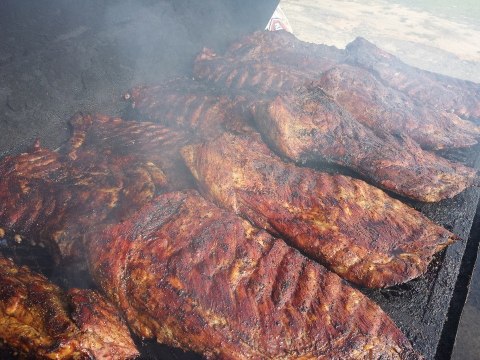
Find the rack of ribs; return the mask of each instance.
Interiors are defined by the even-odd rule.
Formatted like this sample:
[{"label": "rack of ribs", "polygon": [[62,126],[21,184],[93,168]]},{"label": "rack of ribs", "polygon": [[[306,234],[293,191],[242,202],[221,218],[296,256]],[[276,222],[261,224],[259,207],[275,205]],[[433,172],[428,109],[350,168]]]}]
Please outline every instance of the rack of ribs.
[{"label": "rack of ribs", "polygon": [[305,42],[300,40],[290,33],[285,31],[258,31],[244,37],[231,45],[225,53],[224,57],[234,59],[238,62],[251,61],[268,61],[272,63],[284,65],[296,70],[300,70],[314,76],[317,76],[325,71],[338,64],[343,63],[346,59],[346,54],[344,50],[331,46],[324,45]]},{"label": "rack of ribs", "polygon": [[280,94],[273,99],[261,102],[254,106],[254,118],[257,126],[262,134],[276,151],[298,163],[324,161],[347,167],[362,175],[369,180],[385,189],[413,199],[428,202],[433,202],[452,197],[478,182],[475,169],[447,160],[433,153],[423,150],[409,138],[405,136],[375,133],[355,120],[348,112],[339,106],[315,84],[297,88],[293,91]]},{"label": "rack of ribs", "polygon": [[91,269],[98,284],[123,311],[132,330],[144,338],[155,338],[158,342],[200,353],[208,359],[280,358],[285,359],[313,358],[324,359],[376,358],[389,359],[421,359],[404,336],[384,312],[363,294],[345,284],[340,278],[262,230],[257,229],[232,213],[218,208],[191,190],[160,195],[123,223],[107,227],[101,233],[91,234],[89,252]]},{"label": "rack of ribs", "polygon": [[125,323],[114,306],[95,291],[89,290],[72,289],[66,294],[42,275],[34,273],[27,268],[15,265],[11,260],[0,256],[0,338],[5,346],[27,358],[44,359],[107,359],[134,359],[138,353]]},{"label": "rack of ribs", "polygon": [[[424,148],[435,150],[449,148],[467,147],[476,144],[480,129],[477,125],[464,120],[440,107],[426,105],[422,102],[415,101],[409,96],[398,90],[388,86],[360,66],[354,66],[340,63],[346,58],[333,54],[327,55],[313,51],[310,56],[304,54],[305,49],[330,49],[323,45],[311,44],[300,41],[290,34],[281,34],[277,35],[258,32],[232,45],[232,49],[223,56],[219,56],[209,49],[204,49],[195,61],[194,70],[195,77],[219,87],[225,87],[236,91],[241,90],[252,91],[257,99],[275,95],[279,92],[288,91],[295,87],[317,80],[317,84],[341,106],[350,112],[356,120],[375,130],[392,133],[398,133],[409,136]],[[318,63],[325,66],[313,66],[307,59],[318,59]],[[283,44],[287,48],[282,58],[280,49]],[[336,59],[329,62],[324,59]],[[268,46],[270,40],[273,47]]]},{"label": "rack of ribs", "polygon": [[319,86],[341,106],[351,113],[354,119],[375,131],[377,130],[393,134],[402,134],[407,135],[425,149],[436,150],[447,148],[456,148],[472,146],[477,143],[477,139],[480,135],[480,127],[469,121],[464,120],[452,113],[413,101],[412,98],[401,92],[384,85],[370,73],[366,69],[344,64],[336,66],[322,74],[318,82]]},{"label": "rack of ribs", "polygon": [[432,222],[416,210],[390,197],[382,191],[362,181],[344,176],[327,174],[285,163],[271,152],[267,146],[250,136],[238,136],[227,133],[211,142],[187,146],[182,152],[202,194],[254,223],[257,226],[285,239],[288,243],[349,281],[366,287],[379,288],[406,282],[424,273],[434,254],[456,239],[453,234]]},{"label": "rack of ribs", "polygon": [[469,81],[457,79],[423,70],[408,65],[389,53],[377,47],[365,39],[360,37],[347,45],[346,50],[348,63],[363,67],[370,71],[386,85],[403,92],[422,104],[427,104],[433,107],[455,113],[459,116],[467,118],[480,118],[480,85]]},{"label": "rack of ribs", "polygon": [[0,229],[10,237],[33,244],[38,243],[46,247],[58,263],[62,261],[82,261],[85,256],[81,239],[86,229],[102,224],[118,221],[132,213],[159,193],[193,186],[193,182],[179,152],[180,147],[188,143],[188,137],[179,131],[171,130],[157,124],[124,121],[116,118],[76,114],[72,119],[73,134],[66,146],[56,152],[43,148],[37,142],[31,151],[20,155],[4,157],[0,162]]},{"label": "rack of ribs", "polygon": [[130,101],[131,105],[142,117],[154,122],[157,122],[169,127],[178,128],[188,131],[194,136],[203,140],[213,138],[226,131],[243,132],[250,126],[251,115],[246,101],[242,101],[242,96],[237,96],[234,101],[228,96],[200,82],[182,78],[171,80],[155,86],[139,86],[132,89],[124,95],[125,100]]}]

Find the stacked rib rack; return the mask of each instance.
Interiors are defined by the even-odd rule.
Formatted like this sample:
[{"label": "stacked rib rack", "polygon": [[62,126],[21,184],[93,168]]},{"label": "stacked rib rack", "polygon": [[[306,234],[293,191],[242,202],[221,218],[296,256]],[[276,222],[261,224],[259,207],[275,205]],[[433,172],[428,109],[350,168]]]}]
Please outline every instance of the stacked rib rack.
[{"label": "stacked rib rack", "polygon": [[[43,277],[0,257],[0,281],[6,283],[0,295],[0,333],[7,346],[25,355],[41,358],[52,356],[130,358],[137,355],[125,325],[136,335],[216,359],[418,359],[422,357],[384,311],[352,285],[363,288],[384,288],[407,282],[425,273],[435,254],[460,238],[405,203],[406,198],[430,203],[452,198],[478,182],[475,169],[443,158],[432,150],[469,147],[476,144],[480,129],[472,120],[480,115],[480,85],[425,72],[408,66],[363,39],[357,39],[344,50],[304,43],[285,32],[257,32],[232,45],[222,57],[205,48],[195,61],[194,75],[157,85],[136,87],[125,94],[140,119],[135,121],[78,113],[71,120],[72,138],[56,152],[35,144],[29,153],[5,157],[0,164],[0,237],[47,247],[59,267],[69,261],[87,269],[103,295],[72,290],[69,296],[75,302],[94,302],[105,311],[88,308],[116,331],[114,335],[69,315],[63,293]],[[65,323],[61,331],[49,332],[50,316]],[[15,334],[4,320],[15,321]],[[84,334],[93,331],[98,335],[85,340]],[[103,353],[98,350],[99,344],[107,344]],[[324,163],[330,164],[329,171],[321,170]],[[31,297],[50,300],[32,302]],[[41,333],[43,342],[33,340]],[[85,313],[74,304],[75,312]]]}]

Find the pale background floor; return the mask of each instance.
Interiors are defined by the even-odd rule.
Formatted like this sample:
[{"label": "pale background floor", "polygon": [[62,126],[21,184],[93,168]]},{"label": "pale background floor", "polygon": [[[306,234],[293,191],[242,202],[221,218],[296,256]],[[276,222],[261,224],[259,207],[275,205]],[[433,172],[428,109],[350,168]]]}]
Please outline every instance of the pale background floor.
[{"label": "pale background floor", "polygon": [[[358,36],[362,36],[384,49],[396,55],[407,63],[428,70],[473,81],[480,82],[480,0],[463,0],[459,1],[439,0],[324,0],[282,0],[280,4],[292,27],[294,34],[302,40],[336,46],[341,48]],[[459,360],[480,360],[480,261],[478,261],[473,276],[468,299],[463,311],[452,359]]]}]

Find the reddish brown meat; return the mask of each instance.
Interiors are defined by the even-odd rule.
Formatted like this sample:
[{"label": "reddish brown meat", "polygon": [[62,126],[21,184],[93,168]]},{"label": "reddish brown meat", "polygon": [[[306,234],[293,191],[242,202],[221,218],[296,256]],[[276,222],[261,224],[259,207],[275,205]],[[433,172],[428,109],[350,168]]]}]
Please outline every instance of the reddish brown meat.
[{"label": "reddish brown meat", "polygon": [[[8,347],[29,358],[42,359],[128,359],[136,357],[138,353],[132,340],[128,329],[120,317],[116,308],[97,293],[90,290],[72,289],[67,296],[55,285],[51,283],[43,276],[32,272],[27,267],[18,267],[12,261],[0,256],[0,338]],[[69,306],[74,308],[71,316]]]},{"label": "reddish brown meat", "polygon": [[[233,45],[231,50],[223,56],[217,56],[213,51],[206,49],[197,57],[194,67],[194,73],[197,78],[219,87],[225,87],[232,90],[248,90],[256,93],[253,98],[257,100],[275,95],[282,91],[289,91],[298,86],[310,83],[314,80],[319,79],[318,85],[338,103],[350,112],[355,119],[374,130],[410,136],[424,148],[434,150],[457,147],[466,147],[476,144],[476,139],[480,134],[480,128],[442,109],[416,102],[403,93],[384,85],[365,69],[346,65],[337,65],[343,58],[330,55],[325,57],[336,59],[329,62],[322,60],[326,55],[318,54],[319,63],[326,66],[314,66],[315,50],[310,57],[304,54],[309,49],[316,49],[322,46],[302,42],[285,34],[286,38],[259,32]],[[287,51],[284,62],[278,54],[282,45],[286,46]],[[292,61],[297,57],[299,62]]]},{"label": "reddish brown meat", "polygon": [[419,359],[406,339],[382,310],[358,291],[347,286],[338,277],[286,245],[229,212],[221,210],[202,198],[195,191],[172,193],[161,195],[124,223],[107,228],[103,233],[94,235],[89,252],[92,260],[91,266],[98,282],[123,309],[133,330],[142,337],[155,338],[162,343],[201,353],[208,359]]},{"label": "reddish brown meat", "polygon": [[317,85],[317,83],[310,86],[297,88],[293,91],[279,95],[272,100],[266,101],[255,106],[255,121],[259,129],[277,151],[296,162],[325,161],[341,165],[352,169],[384,188],[397,193],[420,201],[433,202],[452,197],[477,182],[475,170],[449,161],[434,154],[423,150],[407,137],[387,135],[379,136],[352,118],[350,114],[333,102]]},{"label": "reddish brown meat", "polygon": [[228,96],[220,95],[204,84],[190,79],[175,79],[156,86],[139,86],[128,92],[125,97],[140,114],[151,121],[158,122],[167,126],[184,129],[191,132],[194,136],[206,139],[213,138],[226,131],[242,132],[249,125],[250,115],[248,108],[239,96],[233,102]]},{"label": "reddish brown meat", "polygon": [[197,57],[194,64],[194,74],[197,79],[205,80],[218,86],[233,89],[252,89],[262,93],[275,93],[281,90],[287,90],[296,85],[303,84],[305,80],[318,78],[320,74],[345,60],[344,52],[334,47],[308,43],[299,40],[292,34],[282,31],[273,32],[265,31],[259,31],[245,37],[231,46],[224,56],[218,56],[212,49],[204,49]]},{"label": "reddish brown meat", "polygon": [[408,96],[394,89],[384,85],[365,69],[348,65],[338,65],[324,73],[319,80],[320,87],[341,106],[351,113],[355,119],[375,131],[380,130],[384,132],[402,134],[407,135],[417,142],[422,148],[435,150],[447,148],[466,147],[476,144],[476,139],[480,134],[480,128],[470,122],[463,120],[454,114],[415,102]]},{"label": "reddish brown meat", "polygon": [[126,121],[116,117],[110,117],[98,114],[93,116],[78,114],[72,118],[71,123],[74,130],[73,135],[66,149],[69,157],[75,159],[78,153],[88,153],[92,156],[99,154],[105,155],[108,159],[124,155],[136,159],[135,161],[127,162],[127,166],[139,161],[153,167],[161,169],[166,177],[168,190],[178,190],[192,187],[192,179],[180,156],[179,149],[186,144],[191,142],[190,136],[184,132],[149,122]]},{"label": "reddish brown meat", "polygon": [[292,34],[285,31],[257,31],[239,40],[231,45],[225,55],[228,58],[234,58],[238,61],[268,61],[272,63],[284,65],[296,70],[307,72],[311,75],[317,76],[334,66],[345,61],[345,51],[332,46],[310,43],[302,41],[297,38]]},{"label": "reddish brown meat", "polygon": [[225,87],[232,90],[249,90],[255,92],[263,97],[266,95],[273,95],[282,90],[288,90],[312,80],[306,75],[304,70],[293,68],[287,65],[273,63],[269,60],[251,60],[240,62],[235,58],[230,58],[218,56],[210,49],[205,49],[197,57],[194,64],[194,74],[197,79],[205,81],[217,87]]},{"label": "reddish brown meat", "polygon": [[380,49],[365,39],[359,37],[346,47],[348,61],[353,64],[361,66],[369,70],[385,84],[393,88],[404,92],[422,104],[427,104],[435,108],[448,111],[467,118],[480,118],[480,85],[469,81],[461,80],[415,68],[404,63],[394,56]]},{"label": "reddish brown meat", "polygon": [[205,144],[188,146],[182,150],[185,159],[195,178],[202,193],[221,205],[250,220],[259,227],[281,236],[293,246],[324,264],[330,269],[348,280],[367,287],[383,287],[405,282],[424,273],[433,256],[456,238],[453,234],[430,221],[420,213],[365,182],[344,176],[317,172],[285,163],[273,154],[264,144],[249,137],[241,137],[230,134],[225,134],[215,140]]},{"label": "reddish brown meat", "polygon": [[151,123],[127,122],[114,118],[78,114],[73,118],[74,134],[67,146],[58,153],[37,146],[29,153],[4,158],[0,163],[0,229],[8,234],[32,243],[39,242],[48,247],[58,261],[69,259],[82,260],[84,256],[81,240],[85,230],[99,224],[119,221],[159,193],[192,186],[191,175],[181,159],[178,149],[187,143],[188,137],[179,132]]}]

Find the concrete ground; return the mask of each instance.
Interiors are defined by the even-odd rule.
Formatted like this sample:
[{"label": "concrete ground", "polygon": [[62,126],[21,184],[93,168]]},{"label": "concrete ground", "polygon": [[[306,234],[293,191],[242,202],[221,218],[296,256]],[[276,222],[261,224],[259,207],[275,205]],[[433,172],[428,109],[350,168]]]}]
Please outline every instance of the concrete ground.
[{"label": "concrete ground", "polygon": [[[465,0],[460,2],[419,0],[420,1],[398,0],[361,0],[282,0],[280,4],[292,27],[294,34],[302,40],[336,46],[341,48],[358,36],[362,36],[384,49],[394,54],[407,63],[428,70],[480,83],[480,0]],[[461,360],[480,359],[480,266],[478,262],[472,278],[468,299],[462,314],[452,359]]]}]

